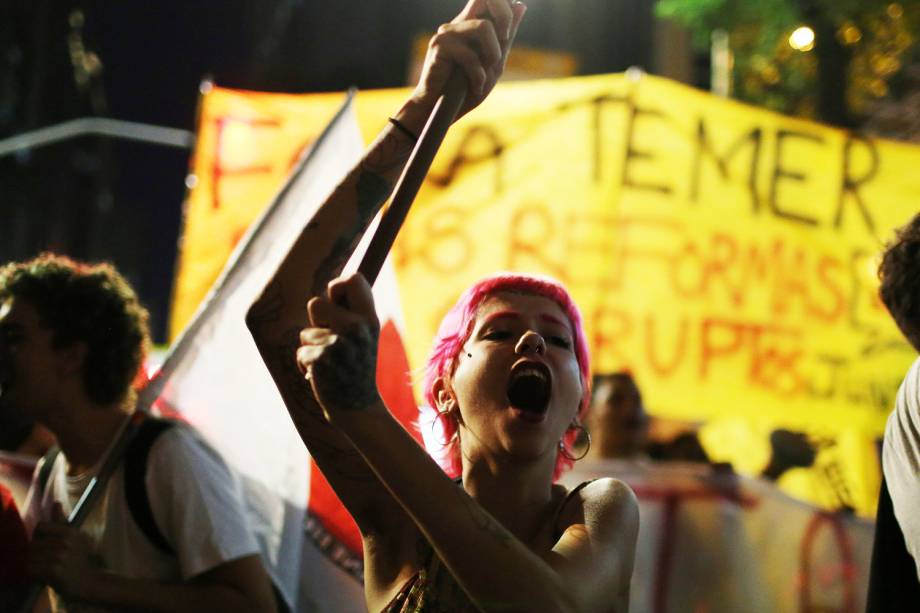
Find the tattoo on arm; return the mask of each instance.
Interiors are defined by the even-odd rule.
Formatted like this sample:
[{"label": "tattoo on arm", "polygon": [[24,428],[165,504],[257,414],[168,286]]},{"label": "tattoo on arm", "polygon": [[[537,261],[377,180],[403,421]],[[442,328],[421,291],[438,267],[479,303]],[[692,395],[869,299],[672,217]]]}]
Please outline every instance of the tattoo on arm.
[{"label": "tattoo on arm", "polygon": [[[384,176],[404,167],[412,149],[385,136],[371,150],[361,164],[354,186],[358,216],[355,224],[341,233],[336,240],[331,250],[318,267],[311,290],[313,296],[322,294],[328,281],[338,275],[353,252],[370,221],[390,195],[394,184]],[[338,189],[347,189],[344,184]]]},{"label": "tattoo on arm", "polygon": [[[294,356],[298,347],[299,329],[306,325],[305,314],[301,325],[276,334],[273,330],[293,324],[284,314],[292,309],[291,300],[302,300],[304,305],[309,295],[323,295],[327,282],[340,273],[372,218],[386,200],[392,188],[392,182],[386,178],[392,176],[404,166],[411,153],[412,147],[391,130],[374,143],[354,174],[340,185],[330,197],[330,201],[355,202],[358,214],[355,223],[339,232],[332,248],[316,269],[308,295],[288,295],[278,278],[272,281],[253,305],[247,315],[247,324],[253,333],[265,363],[272,375],[295,425],[314,458],[325,459],[324,470],[330,469],[352,479],[376,479],[365,461],[347,440],[327,422],[309,384],[298,370]],[[376,334],[371,338],[359,334],[349,347],[337,349],[348,366],[373,374],[376,366]],[[376,392],[374,377],[364,378],[372,384],[355,387],[343,383],[344,378],[338,375],[330,384],[334,396],[347,407],[363,407]],[[306,226],[309,232],[324,231],[323,224],[315,219]],[[352,361],[351,355],[360,356]]]},{"label": "tattoo on arm", "polygon": [[506,545],[516,539],[513,535],[461,489],[458,489],[457,494],[460,499],[460,503],[467,511],[477,527],[491,536],[501,543]]},{"label": "tattoo on arm", "polygon": [[252,305],[246,317],[247,324],[253,332],[267,324],[280,321],[282,308],[284,303],[281,285],[277,280],[272,280],[262,293]]},{"label": "tattoo on arm", "polygon": [[300,373],[293,357],[296,351],[299,329],[293,328],[282,335],[271,354],[266,356],[271,362],[270,369],[290,415],[300,435],[313,457],[322,464],[324,472],[333,472],[339,477],[351,480],[368,481],[376,478],[358,451],[326,420],[309,384]]},{"label": "tattoo on arm", "polygon": [[338,275],[359,242],[364,231],[377,211],[389,195],[392,186],[377,174],[363,169],[359,175],[355,186],[358,217],[354,225],[339,234],[331,250],[318,266],[311,291],[313,295],[321,295],[330,279]]},{"label": "tattoo on arm", "polygon": [[365,409],[380,400],[376,384],[376,366],[378,341],[376,331],[365,325],[353,325],[338,334],[337,339],[312,366],[314,382],[324,402],[333,405],[337,410],[354,411]]},{"label": "tattoo on arm", "polygon": [[409,140],[398,130],[390,125],[372,145],[361,163],[363,169],[381,176],[386,176],[401,170],[410,157],[416,143]]}]

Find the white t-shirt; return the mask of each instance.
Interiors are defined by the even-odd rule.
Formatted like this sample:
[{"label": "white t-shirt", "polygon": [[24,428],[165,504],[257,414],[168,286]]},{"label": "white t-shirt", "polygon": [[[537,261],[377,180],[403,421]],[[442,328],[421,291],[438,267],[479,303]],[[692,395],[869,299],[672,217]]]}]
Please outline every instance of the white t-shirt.
[{"label": "white t-shirt", "polygon": [[908,550],[913,557],[920,577],[920,507],[920,357],[910,367],[898,391],[895,409],[888,418],[883,447],[883,469],[895,516],[902,530]]},{"label": "white t-shirt", "polygon": [[[155,523],[177,555],[171,557],[154,546],[137,525],[128,507],[125,495],[123,465],[117,468],[106,486],[106,490],[80,529],[90,536],[96,554],[105,569],[122,576],[172,582],[185,581],[226,562],[259,552],[259,547],[248,524],[243,508],[240,484],[219,455],[188,425],[178,423],[159,435],[151,447],[147,462],[145,485]],[[68,515],[92,476],[92,472],[68,478],[66,457],[62,453],[57,456],[42,497],[36,496],[37,470],[26,504],[24,520],[30,533],[40,519],[49,519],[54,501],[60,502]]]}]

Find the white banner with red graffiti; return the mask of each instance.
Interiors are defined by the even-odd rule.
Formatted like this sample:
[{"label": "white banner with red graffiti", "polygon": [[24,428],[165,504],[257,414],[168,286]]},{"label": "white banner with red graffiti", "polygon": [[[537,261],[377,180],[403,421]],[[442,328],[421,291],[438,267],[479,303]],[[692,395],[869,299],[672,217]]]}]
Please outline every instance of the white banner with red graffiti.
[{"label": "white banner with red graffiti", "polygon": [[714,473],[708,465],[609,462],[579,463],[562,481],[570,485],[596,477],[614,475],[629,483],[639,499],[641,521],[635,568],[632,581],[630,610],[635,613],[761,613],[824,612],[855,613],[865,608],[874,526],[872,522],[849,515],[829,513],[789,497],[768,482],[728,473]]}]

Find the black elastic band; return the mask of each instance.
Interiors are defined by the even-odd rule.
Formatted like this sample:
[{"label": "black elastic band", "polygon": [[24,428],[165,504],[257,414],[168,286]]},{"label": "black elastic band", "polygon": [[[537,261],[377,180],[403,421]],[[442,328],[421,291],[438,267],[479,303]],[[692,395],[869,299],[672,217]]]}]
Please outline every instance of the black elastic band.
[{"label": "black elastic band", "polygon": [[410,130],[401,122],[393,117],[390,117],[388,121],[400,131],[413,140],[413,142],[417,142],[419,137]]}]

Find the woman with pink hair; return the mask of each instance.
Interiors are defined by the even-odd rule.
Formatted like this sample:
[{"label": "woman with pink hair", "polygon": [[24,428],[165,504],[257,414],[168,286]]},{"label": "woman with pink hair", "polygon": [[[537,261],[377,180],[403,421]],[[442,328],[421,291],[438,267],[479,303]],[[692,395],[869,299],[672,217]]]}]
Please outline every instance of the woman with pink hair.
[{"label": "woman with pink hair", "polygon": [[327,296],[314,298],[307,305],[312,326],[302,331],[297,360],[329,422],[343,433],[382,489],[374,496],[365,495],[361,505],[342,497],[364,534],[366,590],[371,610],[409,611],[513,610],[518,611],[626,611],[638,524],[637,504],[629,488],[615,479],[599,479],[568,490],[553,481],[574,459],[571,448],[590,397],[588,353],[578,310],[563,286],[549,279],[517,274],[501,274],[481,280],[465,293],[442,321],[428,365],[424,385],[426,401],[436,409],[447,451],[439,468],[386,409],[376,390],[375,377],[377,323],[371,289],[360,274],[332,282]]},{"label": "woman with pink hair", "polygon": [[[552,337],[545,339],[540,347],[565,346],[574,354],[578,365],[582,394],[576,414],[560,441],[552,476],[554,481],[574,463],[573,447],[591,398],[589,354],[582,326],[580,312],[563,286],[551,279],[511,273],[505,273],[482,279],[467,290],[442,320],[427,365],[423,386],[425,400],[430,408],[445,406],[438,398],[446,381],[450,381],[463,347],[472,332],[478,310],[490,295],[503,292],[541,296],[554,302],[565,312],[567,325],[561,319],[558,323],[569,330],[567,337]],[[461,415],[459,410],[441,409],[434,416],[440,426],[442,441],[437,441],[427,436],[426,443],[430,452],[449,476],[456,478],[462,474],[462,454],[460,445]],[[533,403],[535,414],[542,413],[544,398],[538,394],[548,392],[550,381],[537,375],[537,379],[520,377],[508,389],[509,397],[526,411]],[[530,346],[525,342],[522,348]]]},{"label": "woman with pink hair", "polygon": [[[361,530],[364,545],[365,595],[369,611],[627,611],[638,523],[637,505],[630,489],[614,479],[599,479],[568,491],[553,481],[572,461],[572,445],[589,400],[589,359],[579,313],[564,287],[548,279],[512,274],[493,276],[473,286],[447,315],[438,334],[425,379],[425,396],[442,427],[445,472],[387,410],[376,387],[378,323],[370,286],[359,274],[327,283],[341,268],[359,231],[382,204],[396,180],[449,74],[459,67],[470,84],[463,113],[481,103],[499,78],[525,7],[516,0],[469,0],[461,14],[433,37],[418,86],[358,164],[322,205],[248,314],[246,323],[309,452]],[[303,297],[313,295],[304,314]]]}]

